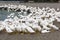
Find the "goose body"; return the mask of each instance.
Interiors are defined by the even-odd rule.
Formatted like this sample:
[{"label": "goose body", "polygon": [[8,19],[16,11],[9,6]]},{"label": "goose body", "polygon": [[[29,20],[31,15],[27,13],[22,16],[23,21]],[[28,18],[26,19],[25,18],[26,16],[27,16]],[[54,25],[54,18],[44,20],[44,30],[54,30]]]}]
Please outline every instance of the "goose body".
[{"label": "goose body", "polygon": [[[42,9],[38,7],[39,8],[35,7],[29,7],[31,6],[28,7],[24,5],[17,5],[19,6],[15,5],[9,5],[11,4],[7,5],[1,6],[0,7],[7,7],[8,12],[11,13],[9,12],[13,10],[15,12],[13,12],[7,16],[7,17],[4,21],[0,21],[0,31],[4,30],[5,28],[6,32],[11,33],[15,31],[22,32],[24,32],[35,33],[36,31],[37,30],[42,33],[46,33],[50,32],[51,28],[56,29],[54,30],[59,30],[59,26],[58,28],[56,25],[55,26],[53,22],[56,20],[58,21],[56,22],[60,22],[60,11],[58,12],[59,9],[57,9],[57,12],[54,8],[46,7],[48,8],[43,7]],[[16,14],[17,12],[17,16]],[[20,11],[17,11],[18,10]],[[49,26],[49,27],[48,28],[48,26]]]}]

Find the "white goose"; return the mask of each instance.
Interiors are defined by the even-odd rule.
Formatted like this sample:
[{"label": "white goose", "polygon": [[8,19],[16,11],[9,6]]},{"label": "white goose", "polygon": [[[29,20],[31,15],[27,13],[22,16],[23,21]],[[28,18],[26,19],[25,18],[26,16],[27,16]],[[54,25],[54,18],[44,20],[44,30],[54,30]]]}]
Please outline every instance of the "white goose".
[{"label": "white goose", "polygon": [[4,22],[2,21],[0,21],[0,31],[4,30],[5,26],[4,28]]},{"label": "white goose", "polygon": [[[37,8],[36,7],[31,7],[29,6],[29,7],[22,5],[17,6],[17,5],[10,5],[10,4],[9,5],[6,5],[8,7],[8,12],[10,12],[11,11],[10,8],[12,9],[13,11],[14,9],[17,10],[17,9],[21,9],[21,12],[18,12],[19,15],[18,15],[20,18],[17,17],[17,16],[15,16],[15,13],[12,13],[10,15],[8,15],[8,17],[7,17],[8,19],[6,19],[0,23],[0,32],[1,30],[6,29],[6,30],[8,33],[14,32],[16,29],[17,31],[21,32],[21,31],[27,32],[27,31],[31,33],[35,33],[35,30],[34,29],[36,29],[42,33],[46,33],[51,31],[49,31],[51,29],[51,27],[54,28],[55,30],[59,30],[59,27],[57,27],[57,26],[53,25],[53,21],[57,20],[57,22],[60,22],[60,12],[56,11],[54,8],[50,8],[48,7],[46,8],[44,7],[41,9],[39,7]],[[31,10],[31,13],[29,15],[27,15],[27,11],[26,12],[24,12],[24,15],[22,14],[21,16],[20,13],[22,13],[25,8],[25,10],[28,10],[28,9]],[[27,16],[24,16],[24,15],[27,15]],[[50,27],[48,27],[48,24]],[[39,24],[38,24],[39,21]],[[12,17],[14,17],[12,18]],[[40,25],[42,25],[40,26]],[[42,28],[41,27],[42,26]],[[59,9],[58,9],[59,10]],[[39,25],[40,24],[40,25]]]},{"label": "white goose", "polygon": [[4,20],[5,26],[5,28],[8,33],[15,31],[15,26],[14,28],[13,20],[11,19],[6,19]]}]

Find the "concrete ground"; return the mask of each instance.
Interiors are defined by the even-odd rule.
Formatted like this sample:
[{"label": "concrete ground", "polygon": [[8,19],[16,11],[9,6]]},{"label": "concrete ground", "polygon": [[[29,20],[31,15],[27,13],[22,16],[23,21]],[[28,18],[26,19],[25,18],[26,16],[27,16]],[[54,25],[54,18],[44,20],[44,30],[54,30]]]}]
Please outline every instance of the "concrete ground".
[{"label": "concrete ground", "polygon": [[[23,34],[25,35],[19,34],[13,34],[11,35],[4,32],[0,32],[0,40],[60,40],[60,29],[59,31],[51,32],[52,33],[39,34],[40,33],[36,34]],[[9,4],[14,4],[19,5],[20,4],[28,6],[31,6],[36,7],[34,6],[38,7],[39,5],[40,8],[45,7],[49,7],[53,8],[51,7],[56,8],[60,8],[60,3],[24,3],[12,2],[2,2],[1,0],[0,5]],[[55,20],[54,24],[56,24],[59,28],[60,24],[60,23],[57,23]]]}]

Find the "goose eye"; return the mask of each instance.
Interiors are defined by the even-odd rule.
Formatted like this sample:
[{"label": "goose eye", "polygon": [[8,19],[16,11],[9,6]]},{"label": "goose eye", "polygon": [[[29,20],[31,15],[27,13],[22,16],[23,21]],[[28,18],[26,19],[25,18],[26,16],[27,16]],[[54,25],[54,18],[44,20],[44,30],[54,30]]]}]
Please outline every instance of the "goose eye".
[{"label": "goose eye", "polygon": [[25,12],[27,10],[24,9],[23,11]]},{"label": "goose eye", "polygon": [[25,23],[25,21],[22,21],[22,23]]},{"label": "goose eye", "polygon": [[21,23],[21,21],[18,22]]},{"label": "goose eye", "polygon": [[30,8],[29,10],[28,8],[27,13],[31,13]]}]

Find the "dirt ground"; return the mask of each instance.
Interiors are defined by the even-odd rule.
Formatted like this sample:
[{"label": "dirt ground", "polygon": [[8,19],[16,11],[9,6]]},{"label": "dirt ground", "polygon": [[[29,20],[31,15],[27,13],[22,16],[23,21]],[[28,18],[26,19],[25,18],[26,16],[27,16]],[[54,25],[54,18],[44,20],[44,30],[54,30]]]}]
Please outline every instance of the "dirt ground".
[{"label": "dirt ground", "polygon": [[[0,40],[60,40],[60,30],[57,31],[49,33],[41,34],[23,34],[25,35],[19,34],[15,34],[11,35],[4,32],[0,32]],[[1,1],[0,4],[0,5],[9,4],[13,4],[20,5],[18,4],[29,6],[31,6],[36,7],[34,6],[38,7],[39,5],[40,8],[45,7],[58,8],[60,8],[60,3],[24,3],[12,2],[5,2]],[[59,28],[60,24],[60,23],[57,23],[55,20],[54,24],[56,24]]]}]

